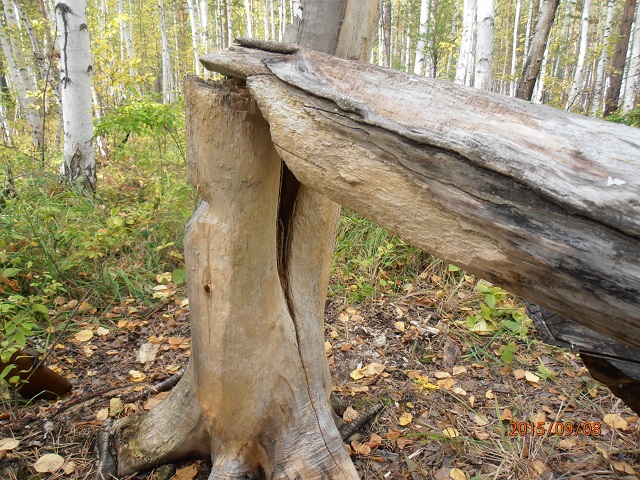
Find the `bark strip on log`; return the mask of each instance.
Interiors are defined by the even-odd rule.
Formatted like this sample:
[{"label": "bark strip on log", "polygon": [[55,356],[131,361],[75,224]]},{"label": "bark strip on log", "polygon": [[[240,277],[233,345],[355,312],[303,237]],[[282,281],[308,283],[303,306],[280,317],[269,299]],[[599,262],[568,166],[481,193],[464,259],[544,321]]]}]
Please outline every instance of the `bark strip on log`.
[{"label": "bark strip on log", "polygon": [[[448,83],[339,59],[304,49],[292,55],[262,57],[263,51],[236,48],[207,56],[203,62],[209,69],[225,68],[226,74],[243,69],[249,87],[269,125],[278,152],[301,183],[362,214],[429,252],[575,321],[629,345],[640,347],[640,130],[570,114],[563,111]],[[245,59],[248,54],[272,72],[269,76],[261,65],[253,74]]]}]

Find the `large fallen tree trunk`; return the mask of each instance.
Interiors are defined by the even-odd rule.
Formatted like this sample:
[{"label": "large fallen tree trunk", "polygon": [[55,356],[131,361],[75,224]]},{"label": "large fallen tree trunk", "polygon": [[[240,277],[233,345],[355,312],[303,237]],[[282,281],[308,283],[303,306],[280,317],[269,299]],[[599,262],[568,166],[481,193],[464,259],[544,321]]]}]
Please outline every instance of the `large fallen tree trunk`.
[{"label": "large fallen tree trunk", "polygon": [[269,124],[271,137],[281,157],[299,181],[400,235],[404,240],[568,318],[638,349],[640,344],[640,130],[574,115],[555,109],[443,82],[349,61],[290,46],[268,46],[269,52],[252,42],[252,48],[236,47],[204,57],[205,67],[244,80]]}]

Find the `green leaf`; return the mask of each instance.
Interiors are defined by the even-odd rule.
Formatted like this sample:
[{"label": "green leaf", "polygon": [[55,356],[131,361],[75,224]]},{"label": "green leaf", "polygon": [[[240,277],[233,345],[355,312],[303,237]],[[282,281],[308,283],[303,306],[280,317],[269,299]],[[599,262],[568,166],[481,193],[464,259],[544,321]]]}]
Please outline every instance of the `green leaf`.
[{"label": "green leaf", "polygon": [[485,303],[490,307],[492,308],[495,307],[496,303],[496,299],[495,299],[494,295],[490,294],[486,294],[484,298]]},{"label": "green leaf", "polygon": [[447,268],[448,271],[451,272],[457,272],[461,270],[460,268],[452,264],[449,264]]},{"label": "green leaf", "polygon": [[18,274],[21,270],[22,269],[16,268],[7,268],[3,270],[2,276],[9,278],[13,277]]},{"label": "green leaf", "polygon": [[486,285],[482,283],[478,283],[476,287],[481,293],[489,294],[493,292],[492,291],[491,288]]}]

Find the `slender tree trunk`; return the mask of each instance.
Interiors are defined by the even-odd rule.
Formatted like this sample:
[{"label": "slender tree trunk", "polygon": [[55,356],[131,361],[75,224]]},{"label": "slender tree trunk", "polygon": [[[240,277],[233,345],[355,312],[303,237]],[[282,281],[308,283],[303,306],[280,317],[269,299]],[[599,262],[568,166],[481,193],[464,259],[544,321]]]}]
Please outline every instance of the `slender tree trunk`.
[{"label": "slender tree trunk", "polygon": [[634,27],[632,48],[627,70],[627,80],[625,90],[624,101],[622,107],[622,113],[628,113],[635,107],[637,98],[640,88],[640,8],[636,7],[636,13]]},{"label": "slender tree trunk", "polygon": [[534,103],[543,103],[546,74],[546,70],[548,61],[549,53],[549,43],[547,43],[543,56],[543,59],[538,79],[535,86],[535,93],[532,99]]},{"label": "slender tree trunk", "polygon": [[[269,128],[243,84],[232,80],[225,83],[209,83],[190,77],[184,86],[187,108],[187,161],[190,178],[204,201],[187,227],[185,250],[193,336],[190,367],[165,402],[141,416],[122,419],[110,430],[111,446],[117,455],[117,468],[119,476],[192,455],[211,455],[212,463],[211,480],[262,478],[269,480],[302,479],[358,479],[334,422],[327,395],[330,387],[323,334],[323,310],[340,207],[299,183],[283,165],[270,140]],[[342,57],[367,59],[379,6],[376,0],[320,0],[307,3],[293,41]],[[102,467],[105,476],[115,471]]]},{"label": "slender tree trunk", "polygon": [[617,110],[619,101],[621,88],[625,66],[630,35],[636,7],[636,0],[626,0],[624,6],[623,15],[620,23],[619,32],[619,38],[611,65],[611,72],[609,76],[609,85],[606,92],[604,111],[604,117],[608,116]]},{"label": "slender tree trunk", "polygon": [[281,43],[283,41],[284,35],[285,13],[285,9],[284,0],[279,0],[278,10],[279,14],[278,35],[278,39]]},{"label": "slender tree trunk", "polygon": [[582,89],[583,71],[587,50],[589,23],[589,16],[590,0],[584,0],[583,7],[581,24],[579,50],[577,62],[572,85],[568,98],[566,106],[566,110],[570,110],[573,105],[576,101]]},{"label": "slender tree trunk", "polygon": [[231,0],[225,0],[225,16],[227,27],[226,33],[227,37],[227,41],[226,45],[229,46],[233,44],[234,37],[233,30],[233,23],[231,5]]},{"label": "slender tree trunk", "polygon": [[551,29],[560,0],[541,0],[540,10],[534,33],[528,55],[525,58],[523,72],[518,85],[515,97],[527,100],[531,100],[536,80],[540,72],[541,65]]},{"label": "slender tree trunk", "polygon": [[72,182],[81,181],[87,190],[94,191],[96,183],[95,153],[93,145],[91,74],[93,69],[90,52],[90,42],[86,14],[86,0],[66,0],[66,2],[59,2],[56,7],[61,59],[61,78],[60,83],[62,102],[62,114],[64,129],[64,145],[61,172],[65,179]]},{"label": "slender tree trunk", "polygon": [[197,25],[196,10],[194,6],[194,0],[187,0],[188,2],[189,15],[191,32],[192,47],[194,56],[195,67],[196,75],[200,76],[202,73],[202,66],[199,60],[200,55],[199,50],[198,40]]},{"label": "slender tree trunk", "polygon": [[200,0],[199,3],[200,34],[200,45],[204,53],[208,53],[211,46],[209,42],[209,35],[208,28],[209,30],[208,11],[208,4],[207,0]]},{"label": "slender tree trunk", "polygon": [[594,115],[600,110],[602,104],[604,84],[605,74],[605,69],[608,59],[608,54],[609,42],[615,2],[615,0],[608,0],[606,11],[606,19],[601,41],[601,52],[598,60],[596,72],[595,82],[590,110],[591,114]]},{"label": "slender tree trunk", "polygon": [[272,40],[276,40],[275,31],[275,22],[274,9],[273,0],[266,0],[268,1],[269,13],[269,19],[270,37],[268,37]]},{"label": "slender tree trunk", "polygon": [[513,31],[512,54],[510,76],[511,74],[510,87],[510,96],[515,96],[516,86],[515,73],[517,61],[518,33],[519,22],[520,18],[521,0],[517,0],[516,5],[515,17]]},{"label": "slender tree trunk", "polygon": [[[425,55],[426,37],[429,29],[430,7],[430,0],[421,0],[420,7],[419,32],[419,36],[417,44],[414,68],[414,73],[421,76],[425,70],[425,63],[426,65]],[[430,72],[426,71],[428,77]]]},{"label": "slender tree trunk", "polygon": [[246,36],[251,38],[253,35],[252,21],[251,14],[251,1],[249,0],[244,0],[244,5],[246,17]]},{"label": "slender tree trunk", "polygon": [[474,83],[474,87],[486,90],[491,90],[492,84],[493,51],[494,47],[494,33],[495,13],[493,0],[478,0],[477,7],[477,37],[475,55],[475,61],[476,65]]},{"label": "slender tree trunk", "polygon": [[526,27],[525,31],[524,44],[524,50],[523,55],[525,58],[528,56],[531,37],[531,29],[533,20],[534,10],[534,4],[535,0],[529,0],[529,7]]},{"label": "slender tree trunk", "polygon": [[173,103],[175,94],[175,87],[170,52],[166,28],[165,16],[163,0],[158,0],[158,5],[160,22],[162,57],[162,91],[163,103]]},{"label": "slender tree trunk", "polygon": [[[22,43],[20,38],[11,38],[3,28],[1,35],[2,45],[11,75],[12,82],[18,96],[18,102],[23,112],[31,131],[33,143],[36,148],[41,148],[43,140],[43,129],[42,120],[39,112],[35,95],[37,91],[37,86],[35,80],[30,71],[27,64]],[[9,0],[2,0],[5,20],[9,28],[17,30],[19,29],[18,19],[14,7]]]},{"label": "slender tree trunk", "polygon": [[476,15],[476,0],[464,0],[463,27],[463,31],[461,44],[457,62],[455,81],[457,83],[469,86],[472,76],[471,72],[474,70],[473,53],[474,24]]}]

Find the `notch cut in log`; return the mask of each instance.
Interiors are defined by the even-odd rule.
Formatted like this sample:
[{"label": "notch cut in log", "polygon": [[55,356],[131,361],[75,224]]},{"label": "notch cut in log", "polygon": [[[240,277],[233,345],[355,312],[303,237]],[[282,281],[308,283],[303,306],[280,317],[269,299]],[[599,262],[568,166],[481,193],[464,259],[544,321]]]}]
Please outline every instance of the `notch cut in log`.
[{"label": "notch cut in log", "polygon": [[239,71],[269,124],[271,137],[286,165],[303,184],[356,211],[400,236],[405,241],[596,331],[640,350],[640,130],[579,116],[548,107],[427,78],[340,59],[301,48],[294,54],[282,55],[239,46],[204,57],[205,67],[231,75]]}]

